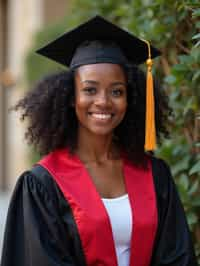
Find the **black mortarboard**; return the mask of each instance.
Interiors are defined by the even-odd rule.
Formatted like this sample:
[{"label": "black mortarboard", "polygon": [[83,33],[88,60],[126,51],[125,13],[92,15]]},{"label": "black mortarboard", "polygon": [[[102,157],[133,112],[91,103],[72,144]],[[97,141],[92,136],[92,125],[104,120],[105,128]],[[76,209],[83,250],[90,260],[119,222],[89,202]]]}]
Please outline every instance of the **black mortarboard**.
[{"label": "black mortarboard", "polygon": [[[151,57],[152,58],[160,55],[160,51],[150,45],[148,41],[142,40],[136,37],[132,34],[111,23],[100,16],[95,16],[95,17],[64,34],[55,40],[51,42],[37,51],[40,54],[59,63],[69,67],[73,69],[82,65],[100,63],[111,63],[125,65],[129,63],[138,65],[146,61],[148,67],[147,76],[147,89],[146,120],[145,149],[148,150],[154,150],[156,145],[156,140],[154,112],[153,82],[151,73],[152,63]],[[107,42],[110,42],[109,46]]]},{"label": "black mortarboard", "polygon": [[[46,45],[36,52],[63,65],[70,66],[74,55],[76,56],[76,51],[80,44],[86,41],[98,40],[107,41],[107,40],[112,41],[117,44],[126,58],[130,63],[139,64],[145,62],[148,57],[148,48],[145,42],[126,31],[106,20],[100,16],[95,16],[95,17],[64,34],[55,40]],[[155,48],[151,46],[151,54],[152,58],[160,55],[160,52]],[[81,57],[85,56],[84,53],[79,51],[79,58],[82,59]],[[90,53],[92,50],[90,48]],[[77,56],[76,59],[77,62]]]}]

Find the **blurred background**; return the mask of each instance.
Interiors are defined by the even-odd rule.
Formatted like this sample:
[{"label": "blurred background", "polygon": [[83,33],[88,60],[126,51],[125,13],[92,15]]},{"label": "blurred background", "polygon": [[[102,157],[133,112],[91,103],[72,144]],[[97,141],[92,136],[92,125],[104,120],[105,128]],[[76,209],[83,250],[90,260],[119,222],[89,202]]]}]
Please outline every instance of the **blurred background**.
[{"label": "blurred background", "polygon": [[168,139],[163,139],[162,145],[158,147],[157,155],[167,160],[171,167],[173,175],[186,211],[188,221],[191,229],[197,255],[200,259],[200,118],[200,0],[71,0],[0,0],[0,255],[2,245],[4,228],[9,199],[17,179],[22,172],[31,167],[34,162],[38,160],[39,156],[25,141],[24,134],[26,123],[20,123],[18,113],[8,111],[33,85],[36,81],[49,72],[57,71],[63,67],[35,54],[35,50],[75,26],[93,16],[99,14],[119,25],[141,38],[147,39],[162,51],[162,57],[155,60],[154,74],[163,85],[163,89],[168,94],[173,113],[169,127],[171,132]]}]

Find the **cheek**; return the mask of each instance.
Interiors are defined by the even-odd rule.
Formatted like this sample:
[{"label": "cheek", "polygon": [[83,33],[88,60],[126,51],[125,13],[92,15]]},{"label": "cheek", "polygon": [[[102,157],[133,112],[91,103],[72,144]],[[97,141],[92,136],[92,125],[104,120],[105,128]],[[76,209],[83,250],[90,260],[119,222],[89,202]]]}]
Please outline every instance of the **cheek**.
[{"label": "cheek", "polygon": [[82,121],[82,122],[85,121],[87,114],[91,104],[91,101],[87,98],[89,97],[82,96],[84,97],[79,97],[75,98],[75,110],[76,116],[79,122]]},{"label": "cheek", "polygon": [[90,101],[87,96],[79,95],[78,94],[75,98],[75,106],[77,109],[82,108],[86,108],[90,103]]}]

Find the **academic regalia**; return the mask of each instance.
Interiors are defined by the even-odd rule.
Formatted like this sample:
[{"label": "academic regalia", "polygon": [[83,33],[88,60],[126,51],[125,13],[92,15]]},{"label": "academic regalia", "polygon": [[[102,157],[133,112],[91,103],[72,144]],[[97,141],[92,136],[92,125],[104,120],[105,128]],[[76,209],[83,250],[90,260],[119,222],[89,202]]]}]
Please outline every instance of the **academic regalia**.
[{"label": "academic regalia", "polygon": [[[7,219],[2,257],[1,266],[27,266],[31,265],[44,266],[82,266],[86,265],[93,266],[116,266],[116,257],[113,247],[114,247],[108,216],[103,220],[102,227],[98,228],[98,219],[101,215],[103,206],[100,198],[82,162],[74,155],[70,155],[66,148],[54,152],[43,159],[30,170],[22,174],[17,183],[11,200]],[[125,180],[129,182],[127,188],[130,200],[136,200],[132,203],[133,221],[133,231],[131,245],[131,266],[196,266],[194,252],[183,208],[168,167],[164,161],[152,157],[148,159],[148,166],[146,170],[136,167],[126,159],[123,159]],[[142,236],[139,226],[141,221],[151,221],[150,228],[145,227]],[[99,255],[102,251],[102,257],[98,257],[96,261],[92,257],[94,253]],[[99,247],[98,240],[102,240],[101,233],[104,238],[103,246]],[[143,257],[150,258],[149,263],[143,261]],[[130,176],[126,177],[131,173],[135,173],[132,177],[133,185]],[[131,190],[136,184],[137,190]],[[144,254],[147,248],[150,254]],[[92,264],[88,264],[88,259],[92,261]],[[78,200],[83,199],[84,205]],[[92,218],[90,212],[94,211]],[[95,224],[93,218],[96,219],[96,229]],[[106,255],[106,249],[110,250]],[[114,258],[110,262],[108,258]],[[136,193],[133,197],[132,193]]]}]

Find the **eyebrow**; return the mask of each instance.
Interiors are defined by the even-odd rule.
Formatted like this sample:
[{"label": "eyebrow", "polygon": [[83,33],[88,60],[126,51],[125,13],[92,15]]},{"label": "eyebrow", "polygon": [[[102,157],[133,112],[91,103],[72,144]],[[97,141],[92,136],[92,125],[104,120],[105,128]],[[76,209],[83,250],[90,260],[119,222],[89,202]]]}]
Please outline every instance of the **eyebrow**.
[{"label": "eyebrow", "polygon": [[[83,83],[90,83],[96,85],[100,84],[99,83],[99,82],[92,80],[84,80]],[[121,85],[126,86],[126,83],[118,81],[116,82],[114,82],[110,85]]]},{"label": "eyebrow", "polygon": [[86,83],[99,84],[99,82],[91,80],[85,80],[81,83]]}]

